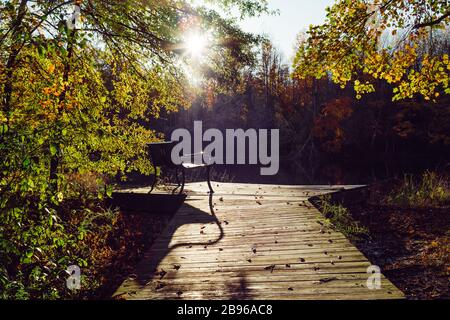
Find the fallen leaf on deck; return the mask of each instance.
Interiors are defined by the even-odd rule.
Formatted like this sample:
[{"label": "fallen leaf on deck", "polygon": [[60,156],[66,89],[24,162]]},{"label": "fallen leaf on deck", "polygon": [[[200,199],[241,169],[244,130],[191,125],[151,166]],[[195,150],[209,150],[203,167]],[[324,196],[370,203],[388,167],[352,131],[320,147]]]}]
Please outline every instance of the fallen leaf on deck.
[{"label": "fallen leaf on deck", "polygon": [[291,268],[291,265],[290,264],[286,264],[287,269],[288,268]]},{"label": "fallen leaf on deck", "polygon": [[181,267],[181,265],[173,265],[173,267],[175,270],[179,270]]},{"label": "fallen leaf on deck", "polygon": [[177,296],[180,296],[184,293],[182,291],[178,291],[177,294]]},{"label": "fallen leaf on deck", "polygon": [[289,291],[293,291],[294,289],[291,287],[288,288]]},{"label": "fallen leaf on deck", "polygon": [[155,289],[155,290],[159,290],[165,287],[166,285],[163,283],[158,283],[158,284]]},{"label": "fallen leaf on deck", "polygon": [[162,268],[161,271],[156,274],[160,276],[160,280],[164,278],[163,277],[168,273],[164,270]]},{"label": "fallen leaf on deck", "polygon": [[257,201],[255,202],[259,205],[261,205],[263,204],[259,201]]},{"label": "fallen leaf on deck", "polygon": [[271,272],[272,273],[276,266],[277,265],[270,265],[270,266],[263,268],[266,270],[270,270]]},{"label": "fallen leaf on deck", "polygon": [[126,300],[125,295],[129,294],[125,292],[126,293],[119,294],[112,297],[113,300]]},{"label": "fallen leaf on deck", "polygon": [[303,258],[299,258],[300,262],[305,262],[305,259]]},{"label": "fallen leaf on deck", "polygon": [[324,278],[319,280],[320,283],[326,283],[337,280],[339,279],[335,277],[330,277],[328,278]]}]

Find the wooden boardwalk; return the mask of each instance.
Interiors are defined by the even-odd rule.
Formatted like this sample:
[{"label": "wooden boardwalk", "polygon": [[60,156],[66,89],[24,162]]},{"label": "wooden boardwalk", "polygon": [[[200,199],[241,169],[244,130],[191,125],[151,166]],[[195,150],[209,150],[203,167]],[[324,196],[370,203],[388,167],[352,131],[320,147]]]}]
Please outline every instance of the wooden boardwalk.
[{"label": "wooden boardwalk", "polygon": [[[312,196],[335,192],[344,187],[316,186],[280,186],[213,183],[216,192],[211,198],[206,192],[206,184],[197,183],[187,185],[188,197],[167,228],[147,253],[135,271],[121,286],[114,295],[127,299],[304,299],[394,299],[403,298],[403,294],[388,280],[382,275],[380,290],[370,290],[365,286],[368,278],[367,268],[371,265],[365,256],[340,233],[325,227],[323,218],[320,213],[308,200]],[[148,190],[142,189],[135,192],[144,192]]]}]

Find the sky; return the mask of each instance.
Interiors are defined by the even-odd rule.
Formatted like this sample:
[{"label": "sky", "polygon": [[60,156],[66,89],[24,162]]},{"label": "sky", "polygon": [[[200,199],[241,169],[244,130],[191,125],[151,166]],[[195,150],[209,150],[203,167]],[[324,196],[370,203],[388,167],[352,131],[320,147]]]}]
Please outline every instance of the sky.
[{"label": "sky", "polygon": [[243,30],[249,32],[268,35],[277,48],[281,51],[285,60],[290,60],[294,53],[294,46],[297,34],[302,30],[306,31],[311,24],[319,24],[323,23],[326,15],[325,8],[333,4],[335,0],[269,0],[270,9],[275,10],[279,10],[281,14],[274,16],[263,16],[256,18],[249,18],[239,23]]}]

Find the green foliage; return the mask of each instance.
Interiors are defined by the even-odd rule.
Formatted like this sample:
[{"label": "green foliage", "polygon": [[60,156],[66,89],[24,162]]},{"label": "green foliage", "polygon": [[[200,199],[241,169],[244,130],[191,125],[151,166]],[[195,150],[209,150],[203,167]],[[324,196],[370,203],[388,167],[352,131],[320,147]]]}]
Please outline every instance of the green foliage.
[{"label": "green foliage", "polygon": [[[0,164],[0,297],[20,299],[35,298],[52,299],[72,295],[65,289],[66,267],[72,263],[84,268],[89,262],[89,249],[84,242],[88,228],[93,228],[93,216],[104,215],[103,200],[112,195],[111,178],[122,177],[133,170],[148,175],[150,168],[146,147],[147,143],[162,139],[162,135],[152,129],[152,122],[163,113],[167,114],[190,105],[192,98],[189,85],[180,65],[184,63],[182,54],[182,28],[213,28],[216,36],[225,37],[229,34],[237,45],[225,45],[221,55],[215,56],[216,62],[225,56],[238,60],[248,58],[248,45],[256,39],[238,30],[234,22],[223,19],[210,19],[215,16],[213,11],[196,10],[184,1],[145,1],[137,0],[115,1],[26,1],[2,1],[0,5],[0,152],[2,158]],[[236,6],[245,14],[254,14],[265,10],[265,5],[254,1],[217,1],[226,6]],[[81,7],[81,19],[73,29],[69,27],[75,4]],[[86,286],[95,286],[95,280],[86,276]]]},{"label": "green foliage", "polygon": [[303,78],[309,76],[320,78],[331,76],[332,80],[343,88],[350,82],[353,82],[357,97],[375,90],[373,84],[382,79],[393,87],[393,100],[400,100],[420,95],[426,100],[435,100],[439,97],[450,92],[449,85],[450,64],[445,45],[449,35],[448,23],[450,15],[447,1],[425,1],[419,2],[399,0],[358,0],[352,1],[340,0],[327,10],[326,22],[322,25],[310,27],[306,40],[300,42],[294,65],[296,77]]},{"label": "green foliage", "polygon": [[228,11],[232,8],[238,8],[241,13],[241,18],[248,16],[253,16],[258,15],[264,12],[269,14],[268,4],[268,0],[247,0],[243,1],[239,0],[205,0],[205,3],[213,4],[221,6],[224,9]]},{"label": "green foliage", "polygon": [[400,185],[391,192],[393,193],[386,198],[387,204],[410,207],[429,207],[445,205],[450,203],[450,185],[448,180],[444,175],[440,175],[434,172],[427,171],[420,177],[409,174],[404,175],[403,179]]},{"label": "green foliage", "polygon": [[344,207],[340,204],[336,204],[332,202],[330,196],[325,196],[320,199],[319,204],[322,214],[326,217],[326,221],[333,227],[337,230],[341,232],[348,237],[353,238],[358,238],[368,234],[368,230],[364,227],[361,227],[358,222],[353,219],[347,208]]}]

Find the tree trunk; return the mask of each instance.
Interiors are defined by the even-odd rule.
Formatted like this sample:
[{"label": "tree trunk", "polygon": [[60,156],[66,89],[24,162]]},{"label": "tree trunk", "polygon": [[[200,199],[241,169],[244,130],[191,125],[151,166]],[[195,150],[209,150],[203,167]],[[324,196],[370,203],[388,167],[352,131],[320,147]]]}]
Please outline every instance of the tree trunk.
[{"label": "tree trunk", "polygon": [[[55,155],[51,155],[50,162],[50,183],[54,191],[58,190],[58,169],[60,165],[61,159],[61,144],[62,136],[59,121],[57,121],[56,129],[57,131],[55,137],[55,143],[57,151]],[[69,40],[67,47],[67,57],[64,65],[63,82],[66,83],[68,82],[71,70],[71,65],[74,52],[75,39],[76,29],[68,30],[69,34],[70,33],[68,38]],[[60,114],[63,110],[63,104],[66,99],[68,87],[66,86],[61,94],[59,98],[59,106],[58,111]]]},{"label": "tree trunk", "polygon": [[[6,66],[7,73],[6,82],[4,86],[3,93],[4,98],[3,103],[3,110],[5,111],[8,123],[9,125],[9,114],[11,110],[11,102],[13,90],[13,83],[14,69],[16,62],[17,58],[19,54],[23,44],[19,43],[12,43],[11,52],[8,58]],[[17,37],[22,27],[23,21],[26,13],[28,0],[21,0],[18,10],[17,16],[12,23],[11,31],[12,33],[11,39],[15,40]]]}]

